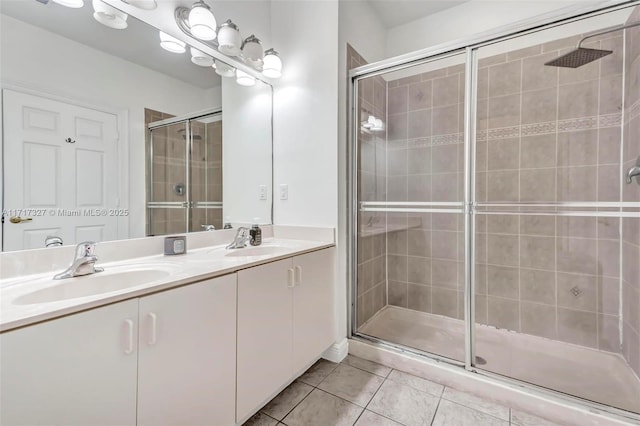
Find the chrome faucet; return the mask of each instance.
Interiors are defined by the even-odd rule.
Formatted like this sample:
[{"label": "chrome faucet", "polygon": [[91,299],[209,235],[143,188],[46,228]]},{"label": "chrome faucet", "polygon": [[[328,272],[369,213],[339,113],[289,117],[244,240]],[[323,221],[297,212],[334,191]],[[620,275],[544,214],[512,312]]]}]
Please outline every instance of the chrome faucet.
[{"label": "chrome faucet", "polygon": [[71,265],[63,272],[55,275],[54,279],[58,280],[92,274],[104,271],[104,269],[100,267],[95,267],[95,264],[99,258],[94,254],[96,243],[94,242],[84,242],[77,245],[76,248],[75,257]]},{"label": "chrome faucet", "polygon": [[225,249],[235,249],[242,248],[246,247],[247,242],[251,240],[249,233],[249,229],[245,227],[239,227],[237,231],[236,235],[232,243],[230,243]]},{"label": "chrome faucet", "polygon": [[62,246],[63,245],[63,241],[61,237],[57,236],[52,236],[50,235],[46,237],[45,242],[45,248]]},{"label": "chrome faucet", "polygon": [[639,156],[636,162],[636,165],[628,169],[626,176],[626,181],[627,185],[632,183],[632,179],[635,175],[638,184],[640,185],[640,158]]},{"label": "chrome faucet", "polygon": [[204,231],[211,231],[215,230],[215,226],[210,224],[205,224],[201,225],[201,229],[202,227]]}]

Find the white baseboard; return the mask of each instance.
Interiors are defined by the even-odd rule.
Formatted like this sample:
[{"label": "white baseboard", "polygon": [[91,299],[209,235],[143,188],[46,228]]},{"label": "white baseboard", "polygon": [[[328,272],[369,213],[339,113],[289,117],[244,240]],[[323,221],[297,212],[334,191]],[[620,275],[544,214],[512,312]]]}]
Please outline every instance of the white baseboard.
[{"label": "white baseboard", "polygon": [[338,363],[345,359],[348,354],[349,346],[349,342],[347,338],[345,338],[340,341],[334,344],[330,347],[322,354],[322,358],[333,362]]}]

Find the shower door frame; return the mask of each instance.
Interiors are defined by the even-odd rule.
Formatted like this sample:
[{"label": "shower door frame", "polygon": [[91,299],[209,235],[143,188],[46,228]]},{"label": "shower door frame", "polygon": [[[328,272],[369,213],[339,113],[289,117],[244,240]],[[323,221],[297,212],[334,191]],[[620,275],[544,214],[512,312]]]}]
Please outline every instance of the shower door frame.
[{"label": "shower door frame", "polygon": [[152,218],[154,209],[185,209],[185,232],[190,232],[191,213],[191,209],[200,207],[196,204],[201,204],[203,208],[223,209],[222,202],[194,202],[191,197],[191,156],[193,145],[191,127],[191,123],[199,119],[211,116],[219,116],[222,121],[222,108],[217,107],[201,111],[187,115],[174,117],[150,123],[146,126],[149,134],[149,155],[148,159],[149,173],[148,193],[151,197],[153,193],[153,160],[154,156],[153,145],[153,130],[183,123],[185,124],[185,160],[186,164],[185,183],[185,197],[186,201],[166,202],[146,201],[146,208],[147,223],[146,230],[147,235],[151,235]]},{"label": "shower door frame", "polygon": [[[640,414],[613,407],[478,368],[475,364],[475,215],[492,213],[478,211],[477,207],[570,207],[575,208],[608,207],[607,203],[600,202],[584,203],[478,203],[475,199],[475,167],[477,88],[477,53],[480,48],[503,41],[622,9],[640,5],[640,0],[606,1],[591,7],[567,8],[524,21],[470,37],[351,69],[348,74],[348,104],[347,183],[347,264],[349,301],[348,308],[348,334],[350,338],[355,338],[398,351],[414,354],[424,358],[448,363],[517,388],[525,388],[531,392],[562,403],[577,407],[587,407],[600,413],[640,421]],[[357,332],[357,274],[359,215],[361,207],[358,197],[358,136],[360,127],[358,105],[358,82],[364,79],[407,68],[459,54],[466,53],[465,70],[464,119],[464,193],[463,208],[459,211],[449,209],[449,213],[464,214],[464,288],[465,354],[463,362],[363,334]],[[638,212],[625,212],[622,208],[640,208],[640,202],[625,202],[621,201],[609,204],[620,211],[605,211],[589,212],[590,216],[638,217]],[[372,206],[404,206],[419,204],[435,208],[419,210],[421,212],[442,212],[444,206],[460,205],[460,203],[440,203],[436,202],[414,203],[369,202],[363,204]],[[391,207],[387,212],[410,212],[412,209]],[[584,212],[553,212],[552,215],[579,215]],[[385,211],[384,207],[379,207],[376,211]],[[521,211],[510,214],[528,213]]]}]

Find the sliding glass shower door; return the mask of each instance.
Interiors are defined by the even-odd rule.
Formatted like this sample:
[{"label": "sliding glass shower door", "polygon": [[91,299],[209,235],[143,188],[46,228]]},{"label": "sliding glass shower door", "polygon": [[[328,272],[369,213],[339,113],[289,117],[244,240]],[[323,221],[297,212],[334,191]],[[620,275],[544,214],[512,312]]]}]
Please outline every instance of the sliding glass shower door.
[{"label": "sliding glass shower door", "polygon": [[[397,61],[358,70],[354,76],[352,135],[354,249],[351,264],[353,280],[353,334],[458,365],[500,379],[515,380],[557,398],[575,397],[592,406],[626,415],[640,414],[640,184],[632,176],[640,156],[640,6],[631,6],[488,40],[402,63]],[[363,66],[364,59],[351,48],[349,64]]]},{"label": "sliding glass shower door", "polygon": [[464,139],[464,111],[465,53],[460,52],[359,81],[358,88],[359,129],[358,134],[359,205],[358,222],[358,267],[357,330],[364,334],[458,361],[464,361],[465,336],[464,317]]},{"label": "sliding glass shower door", "polygon": [[147,235],[161,235],[205,230],[212,226],[218,229],[222,228],[222,117],[220,112],[188,118],[173,118],[149,124],[148,176],[149,184],[147,200]]},{"label": "sliding glass shower door", "polygon": [[[640,413],[640,385],[638,363],[623,354],[621,343],[634,338],[633,326],[623,330],[625,316],[622,308],[621,253],[629,252],[629,260],[637,266],[640,238],[629,231],[627,245],[622,246],[622,222],[639,213],[624,209],[622,192],[626,187],[623,146],[639,135],[622,129],[639,90],[632,87],[640,69],[640,62],[630,47],[640,41],[638,29],[612,31],[611,26],[640,22],[640,8],[629,8],[477,48],[477,100],[475,158],[475,209],[476,268],[475,354],[486,362],[481,369],[614,407]],[[628,294],[630,306],[638,307],[638,293]],[[582,47],[594,50],[573,53],[578,42],[583,38]],[[640,353],[640,343],[634,342],[636,356]],[[640,198],[628,199],[637,205]],[[640,278],[635,274],[635,289]],[[635,157],[640,155],[637,143]]]}]

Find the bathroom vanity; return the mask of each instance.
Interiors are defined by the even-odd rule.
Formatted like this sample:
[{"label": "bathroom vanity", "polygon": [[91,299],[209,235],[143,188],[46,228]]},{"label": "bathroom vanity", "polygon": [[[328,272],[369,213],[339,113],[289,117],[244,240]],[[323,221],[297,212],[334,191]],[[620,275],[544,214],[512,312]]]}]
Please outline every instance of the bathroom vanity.
[{"label": "bathroom vanity", "polygon": [[[279,238],[267,238],[262,246],[226,251],[222,245],[204,246],[179,257],[149,256],[103,264],[105,272],[89,276],[54,281],[49,273],[3,279],[0,283],[2,335],[0,424],[158,425],[226,425],[241,424],[319,358],[334,341],[333,300],[335,247],[332,240],[316,241]],[[125,284],[128,276],[138,277],[140,281]]]}]

